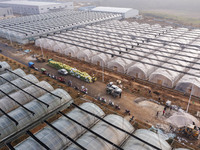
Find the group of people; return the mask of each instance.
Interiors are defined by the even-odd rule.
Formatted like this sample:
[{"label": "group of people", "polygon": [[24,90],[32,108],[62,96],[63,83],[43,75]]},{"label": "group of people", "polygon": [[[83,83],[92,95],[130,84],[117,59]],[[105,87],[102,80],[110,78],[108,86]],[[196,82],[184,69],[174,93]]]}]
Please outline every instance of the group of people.
[{"label": "group of people", "polygon": [[[162,115],[165,116],[167,108],[167,106],[165,106],[162,112]],[[156,115],[157,119],[159,115],[159,111],[157,111]],[[172,107],[170,106],[169,108],[171,112],[172,108]]]}]

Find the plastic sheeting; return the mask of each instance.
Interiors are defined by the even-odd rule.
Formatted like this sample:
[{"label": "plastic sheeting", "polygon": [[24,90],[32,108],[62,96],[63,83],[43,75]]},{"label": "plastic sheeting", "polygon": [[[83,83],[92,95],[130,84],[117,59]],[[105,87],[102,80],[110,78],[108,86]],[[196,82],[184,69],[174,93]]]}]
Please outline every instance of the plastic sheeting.
[{"label": "plastic sheeting", "polygon": [[[70,141],[66,138],[51,128],[50,127],[46,127],[37,133],[36,132],[35,136],[44,143],[50,148],[54,150],[61,149],[65,147]],[[85,129],[73,122],[67,119],[66,117],[62,116],[57,120],[52,123],[52,125],[60,130],[64,133],[66,134],[73,139],[75,138],[85,131]],[[94,124],[97,120],[97,118],[90,115],[84,112],[77,108],[75,108],[70,112],[66,114],[66,115],[82,124],[87,127],[89,127]],[[27,150],[27,148],[30,150],[39,150],[37,149],[43,150],[44,148],[31,138],[28,138],[28,139],[21,143],[14,148],[17,150]],[[104,112],[96,105],[92,103],[84,103],[79,107],[93,113],[101,118],[104,114]]]},{"label": "plastic sheeting", "polygon": [[[176,71],[176,70],[184,72],[187,72],[192,65],[196,62],[200,54],[197,48],[189,46],[184,46],[180,44],[170,43],[175,42],[193,44],[198,44],[199,42],[198,37],[200,32],[196,30],[189,30],[186,28],[180,28],[174,29],[170,26],[166,27],[162,27],[158,25],[154,25],[133,23],[111,20],[111,21],[83,28],[76,30],[66,32],[58,35],[47,37],[47,39],[55,39],[55,41],[50,40],[53,44],[57,43],[57,47],[63,47],[63,50],[59,50],[60,53],[80,59],[104,67],[138,78],[156,83],[170,88],[174,87],[183,74]],[[64,48],[65,46],[64,42],[75,44],[77,47],[72,49]],[[148,37],[159,40],[166,40],[166,42],[148,40],[142,37]],[[103,51],[98,54],[91,50],[94,46],[95,48],[93,49]],[[121,58],[114,55],[120,55],[128,58]],[[137,38],[134,36],[141,36],[141,38]],[[102,52],[110,53],[109,55]],[[136,62],[139,60],[143,62]],[[171,71],[170,69],[175,70],[175,71]],[[60,42],[56,42],[57,39]],[[163,66],[163,68],[158,66]]]},{"label": "plastic sheeting", "polygon": [[110,58],[111,60],[111,55],[100,53],[102,54],[97,55],[92,57],[91,61],[92,63],[103,67],[107,66],[107,63]]},{"label": "plastic sheeting", "polygon": [[[10,82],[13,83],[11,84],[9,83],[2,84],[0,87],[0,89],[6,93],[7,94],[11,94],[9,93],[15,92],[19,90],[20,90],[20,89],[16,87],[17,86],[19,87],[22,89],[27,87],[31,85],[32,84],[20,78],[17,79]],[[39,82],[37,78],[31,74],[25,76],[22,78],[24,78],[34,83],[38,83]],[[0,98],[3,98],[1,97],[6,96],[2,93],[0,93]],[[13,84],[15,84],[13,85],[12,84]],[[15,86],[14,85],[15,85],[17,85]]]},{"label": "plastic sheeting", "polygon": [[[46,94],[38,98],[39,100],[49,104],[49,105],[48,109],[47,106],[43,104],[36,100],[34,100],[24,105],[26,108],[34,112],[35,113],[34,116],[30,113],[21,107],[18,108],[8,113],[8,115],[15,119],[18,123],[17,127],[16,124],[14,122],[4,115],[0,117],[0,129],[1,133],[0,137],[0,141],[6,137],[21,130],[22,129],[30,125],[34,122],[39,120],[46,115],[64,104],[70,102],[72,99],[70,95],[65,91],[61,89],[57,89],[52,92],[52,93],[60,96],[62,99],[59,98],[54,96],[49,93]],[[68,107],[70,105],[69,103]]]},{"label": "plastic sheeting", "polygon": [[134,59],[136,60],[140,58],[140,57],[132,55],[126,54],[125,54],[121,56],[129,58],[131,58],[129,59],[127,59],[118,57],[117,58],[112,60],[113,61],[108,62],[108,66],[107,66],[108,68],[122,73],[126,73],[126,71],[131,64],[132,66],[132,64],[136,62],[132,60],[130,60],[130,59]]},{"label": "plastic sheeting", "polygon": [[7,72],[4,70],[6,69],[11,69],[10,65],[6,62],[4,61],[2,62],[0,62],[0,74]]},{"label": "plastic sheeting", "polygon": [[[160,61],[163,60],[161,61],[166,61],[169,59],[166,57],[170,56],[169,54],[162,52],[157,51],[152,54],[147,57],[149,58],[144,58],[142,61],[150,64],[147,64],[146,64],[138,62],[128,68],[127,73],[127,74],[136,78],[141,78],[139,79],[147,80],[151,73],[155,71],[158,68],[152,65],[148,65],[151,64],[157,65],[161,65],[164,63]],[[166,49],[159,49],[162,51],[166,51]],[[158,60],[153,60],[153,59],[157,59]]]},{"label": "plastic sheeting", "polygon": [[[8,72],[6,73],[5,73],[1,75],[0,76],[1,76],[6,79],[10,81],[14,80],[20,77],[18,77],[18,76],[12,73]],[[24,71],[20,69],[15,69],[17,70],[12,71],[22,77],[26,75]],[[0,79],[0,85],[1,85],[7,82],[7,81],[1,78]]]},{"label": "plastic sheeting", "polygon": [[[45,35],[55,33],[71,28],[76,28],[85,25],[102,21],[109,20],[107,19],[121,18],[121,14],[106,13],[94,12],[72,11],[57,11],[59,12],[54,12],[41,14],[37,15],[22,17],[6,19],[5,20],[0,22],[0,36],[6,38],[10,40],[15,41],[22,43],[27,43],[29,39],[35,39],[35,37],[38,37],[44,34]],[[37,43],[37,45],[41,45],[39,44]]]},{"label": "plastic sheeting", "polygon": [[[126,133],[123,132],[107,124],[102,121],[101,121],[95,125],[91,130],[102,136],[112,142],[116,144],[116,145],[120,145],[125,139],[127,137]],[[87,132],[77,140],[77,142],[88,150],[96,150],[94,149],[101,150],[107,150],[114,149],[113,145],[110,144],[88,131],[89,132]],[[129,132],[132,132],[134,129],[130,123],[125,119],[119,116],[115,115],[109,115],[104,118],[104,119],[109,122]],[[74,143],[67,148],[67,150],[78,150],[81,148],[77,147]]]},{"label": "plastic sheeting", "polygon": [[[200,97],[200,78],[194,76],[188,75],[184,75],[178,82],[176,85],[175,89],[182,92],[194,95],[195,96]],[[200,72],[198,70],[190,69],[188,72],[192,74],[194,74],[198,76],[200,76]],[[198,64],[196,64],[192,67],[195,68],[200,68],[200,65]],[[200,63],[200,61],[196,62],[199,63]]]},{"label": "plastic sheeting", "polygon": [[[182,77],[183,74],[175,71],[169,70],[164,68],[160,68],[158,69],[150,75],[149,80],[151,82],[157,83],[170,88],[173,88],[178,80]],[[186,62],[183,60],[194,61],[192,58],[185,57],[181,57],[180,55],[179,59],[181,59],[184,61],[173,59],[168,60],[168,62],[170,62],[174,64],[166,63],[161,66],[175,70],[181,71],[183,72],[187,72],[189,69],[184,66],[190,66],[193,64],[189,62]]]},{"label": "plastic sheeting", "polygon": [[187,113],[182,112],[179,112],[175,113],[166,120],[168,122],[175,126],[180,127],[187,126],[193,124],[193,121],[197,127],[200,127],[200,121],[199,123],[198,119],[191,115]]},{"label": "plastic sheeting", "polygon": [[96,55],[99,53],[94,51],[92,51],[87,49],[85,50],[79,51],[79,53],[77,53],[77,58],[84,61],[89,62],[91,61],[91,57]]},{"label": "plastic sheeting", "polygon": [[[163,150],[171,150],[171,146],[157,134],[151,131],[144,129],[139,129],[135,131],[134,135],[147,142],[150,143],[155,146]],[[129,137],[129,138],[122,147],[125,150],[153,150],[155,149],[151,147],[146,144],[145,144],[142,142],[132,137]]]},{"label": "plastic sheeting", "polygon": [[[31,97],[33,96],[36,97],[37,98],[45,94],[47,92],[42,89],[34,85],[33,85],[24,89],[24,91],[25,91],[32,95],[31,96],[27,94],[22,91],[18,91],[9,95],[9,96],[13,98],[18,102],[23,105],[29,102],[35,98]],[[9,98],[10,97],[5,96],[4,97],[0,99],[0,107],[3,111],[7,113],[21,106],[19,105]],[[45,81],[42,81],[36,84],[37,85],[49,91],[52,91],[53,89],[53,88],[50,84]],[[3,115],[0,111],[0,116]]]},{"label": "plastic sheeting", "polygon": [[72,46],[67,48],[66,48],[64,52],[65,55],[72,57],[76,57],[78,52],[79,52],[79,48],[75,47],[77,46]]}]

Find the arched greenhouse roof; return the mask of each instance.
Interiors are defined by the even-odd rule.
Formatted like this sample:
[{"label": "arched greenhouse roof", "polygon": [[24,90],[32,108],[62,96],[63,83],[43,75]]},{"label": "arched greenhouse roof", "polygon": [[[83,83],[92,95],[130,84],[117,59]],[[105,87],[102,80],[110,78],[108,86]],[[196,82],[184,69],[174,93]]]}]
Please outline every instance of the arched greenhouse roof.
[{"label": "arched greenhouse roof", "polygon": [[[15,99],[15,101],[16,101],[23,105],[29,102],[34,99],[33,96],[36,97],[37,98],[45,94],[46,92],[46,91],[38,87],[37,86],[39,86],[49,91],[52,91],[53,89],[53,88],[50,84],[45,81],[40,81],[42,82],[37,83],[35,87],[35,85],[32,85],[24,89],[23,90],[27,92],[32,95],[32,96],[31,96],[26,93],[22,91],[18,91],[9,95],[11,97]],[[7,113],[21,106],[16,103],[17,102],[12,101],[9,97],[5,96],[4,97],[0,99],[0,107],[3,111]],[[0,117],[2,115],[1,111],[0,113]]]},{"label": "arched greenhouse roof", "polygon": [[[102,136],[112,142],[117,145],[119,145],[125,140],[127,136],[126,133],[123,132],[109,125],[102,121],[99,121],[91,130]],[[96,149],[101,150],[107,150],[114,149],[113,145],[110,144],[88,131],[89,132],[87,132],[77,140],[77,142],[88,150],[92,150]],[[109,115],[104,118],[104,119],[109,122],[115,125],[116,126],[121,128],[129,132],[132,132],[134,129],[130,123],[125,119],[117,115]],[[79,150],[79,149],[76,145],[72,144],[66,149],[69,150],[75,150],[75,149]]]},{"label": "arched greenhouse roof", "polygon": [[[5,81],[8,80],[11,81],[16,79],[19,77],[17,76],[18,75],[21,76],[22,77],[26,75],[24,71],[20,69],[17,69],[12,72],[16,73],[14,74],[9,72],[5,73],[0,75],[1,76],[4,78],[7,80],[4,80],[5,79],[0,78],[0,85],[1,85],[7,82],[8,81]],[[16,74],[17,74],[17,75],[14,75]]]},{"label": "arched greenhouse roof", "polygon": [[[171,146],[157,134],[151,131],[144,129],[139,129],[134,132],[134,135],[141,139],[142,139],[147,142],[150,143],[155,146],[163,150],[171,150]],[[153,150],[155,149],[151,147],[134,138],[135,137],[129,137],[129,138],[122,147],[125,150]]]},{"label": "arched greenhouse roof", "polygon": [[[51,128],[49,127],[45,127],[45,128],[36,133],[35,136],[49,147],[52,149],[61,149],[71,142],[66,138]],[[52,123],[53,126],[60,129],[61,131],[69,136],[74,139],[80,135],[82,133],[86,131],[84,128],[66,118],[67,117],[62,116],[57,120]],[[75,108],[70,112],[66,114],[66,115],[70,117],[87,127],[89,127],[94,124],[97,120],[97,118],[90,115],[81,111],[80,109]],[[23,150],[30,149],[35,150],[42,149],[44,148],[31,138],[28,138],[28,139],[19,144],[14,148],[17,150]],[[92,103],[82,103],[80,107],[100,117],[101,117],[106,114],[96,105]]]},{"label": "arched greenhouse roof", "polygon": [[[17,79],[10,82],[12,83],[8,83],[8,82],[4,84],[0,85],[0,89],[7,94],[9,94],[13,92],[15,92],[19,90],[20,89],[16,87],[20,87],[22,89],[27,87],[31,85],[32,84],[20,78]],[[34,83],[38,83],[39,82],[37,78],[31,74],[24,76],[23,78],[28,80]],[[1,99],[4,95],[5,96],[1,91],[0,96]]]},{"label": "arched greenhouse roof", "polygon": [[72,99],[70,95],[65,91],[61,89],[57,89],[52,92],[52,93],[61,97],[61,99],[52,95],[49,93],[46,94],[38,98],[41,101],[49,105],[48,109],[47,106],[40,102],[36,100],[33,100],[23,106],[35,113],[34,115],[31,114],[27,111],[21,107],[18,108],[8,113],[9,116],[15,119],[18,123],[18,125],[17,125],[11,120],[6,116],[4,115],[0,117],[0,141],[5,138],[17,132],[30,125],[34,122],[39,120],[46,115],[59,107],[63,105],[72,101]]},{"label": "arched greenhouse roof", "polygon": [[6,62],[4,61],[2,62],[0,62],[0,74],[7,72],[4,70],[6,69],[11,69],[10,65]]}]

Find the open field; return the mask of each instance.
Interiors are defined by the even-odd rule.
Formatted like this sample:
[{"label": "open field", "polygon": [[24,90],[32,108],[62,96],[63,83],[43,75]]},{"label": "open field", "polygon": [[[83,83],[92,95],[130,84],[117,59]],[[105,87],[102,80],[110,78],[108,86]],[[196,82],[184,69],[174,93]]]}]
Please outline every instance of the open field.
[{"label": "open field", "polygon": [[159,10],[147,10],[141,11],[141,13],[142,15],[156,18],[158,20],[165,22],[171,23],[172,25],[179,26],[187,26],[199,28],[200,26],[200,18],[199,13],[192,12],[188,12],[172,10],[161,10],[157,9]]}]

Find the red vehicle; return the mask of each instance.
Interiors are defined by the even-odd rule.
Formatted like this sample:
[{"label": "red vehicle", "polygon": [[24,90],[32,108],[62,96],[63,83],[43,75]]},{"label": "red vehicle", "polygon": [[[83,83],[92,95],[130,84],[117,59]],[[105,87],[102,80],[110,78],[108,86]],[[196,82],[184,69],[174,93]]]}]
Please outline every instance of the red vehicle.
[{"label": "red vehicle", "polygon": [[62,77],[58,77],[58,79],[60,82],[65,83],[65,79]]}]

